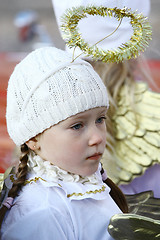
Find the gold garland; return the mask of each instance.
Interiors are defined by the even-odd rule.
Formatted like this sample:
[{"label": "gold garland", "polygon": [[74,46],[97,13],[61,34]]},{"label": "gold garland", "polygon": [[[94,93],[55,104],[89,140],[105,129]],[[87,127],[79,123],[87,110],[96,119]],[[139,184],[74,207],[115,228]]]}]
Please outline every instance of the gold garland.
[{"label": "gold garland", "polygon": [[100,193],[105,191],[106,187],[103,185],[101,189],[97,190],[97,189],[93,191],[91,190],[84,193],[75,193],[75,192],[71,194],[67,194],[67,198],[69,198],[73,196],[77,196],[76,197],[80,196],[84,196],[86,194],[95,194]]},{"label": "gold garland", "polygon": [[[151,32],[151,27],[146,17],[141,14],[136,14],[136,12],[131,12],[130,9],[125,8],[121,9],[115,8],[109,8],[101,6],[89,6],[85,7],[81,5],[80,7],[68,9],[62,17],[62,23],[61,28],[63,33],[64,33],[63,37],[67,44],[70,48],[74,47],[78,47],[88,56],[92,56],[96,60],[100,60],[104,62],[122,62],[123,60],[127,60],[132,58],[136,58],[140,53],[140,52],[145,50],[148,45],[148,41],[151,40],[152,30]],[[81,33],[78,32],[78,23],[82,18],[86,18],[87,14],[92,15],[99,15],[103,17],[107,16],[116,18],[118,21],[122,21],[123,17],[127,17],[130,18],[130,23],[133,29],[133,34],[128,42],[124,43],[117,48],[113,50],[106,50],[100,49],[95,45],[91,46],[81,37]]]}]

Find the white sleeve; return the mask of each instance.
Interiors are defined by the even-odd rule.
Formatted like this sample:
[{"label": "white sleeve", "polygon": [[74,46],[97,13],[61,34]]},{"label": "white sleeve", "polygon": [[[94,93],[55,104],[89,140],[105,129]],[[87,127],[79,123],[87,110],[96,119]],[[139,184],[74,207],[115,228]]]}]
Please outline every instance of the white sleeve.
[{"label": "white sleeve", "polygon": [[23,217],[15,223],[8,227],[4,233],[3,234],[1,240],[33,240],[50,240],[54,239],[59,240],[75,240],[75,238],[72,223],[69,217],[63,216],[58,210],[52,209],[43,209],[41,210],[32,212]]}]

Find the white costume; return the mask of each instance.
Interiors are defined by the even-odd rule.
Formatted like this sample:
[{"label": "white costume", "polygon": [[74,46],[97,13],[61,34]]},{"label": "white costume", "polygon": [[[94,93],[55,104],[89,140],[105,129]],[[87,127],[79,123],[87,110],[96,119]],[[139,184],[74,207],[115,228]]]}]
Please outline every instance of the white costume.
[{"label": "white costume", "polygon": [[7,213],[2,226],[2,236],[1,240],[32,240],[49,240],[53,239],[58,240],[89,240],[101,240],[112,239],[107,230],[110,218],[115,214],[121,212],[118,207],[112,199],[109,194],[110,189],[107,185],[103,183],[100,171],[101,165],[96,173],[89,177],[82,178],[79,176],[68,173],[52,165],[48,161],[44,161],[38,156],[34,156],[32,159],[30,156],[30,166],[33,169],[29,172],[28,179],[19,196],[15,200],[12,207]]}]

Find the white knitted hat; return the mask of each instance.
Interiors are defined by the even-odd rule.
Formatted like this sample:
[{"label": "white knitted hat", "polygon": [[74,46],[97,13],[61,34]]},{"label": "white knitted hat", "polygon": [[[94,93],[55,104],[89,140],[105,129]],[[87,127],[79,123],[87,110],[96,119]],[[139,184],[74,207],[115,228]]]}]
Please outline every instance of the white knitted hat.
[{"label": "white knitted hat", "polygon": [[[132,11],[137,11],[145,16],[149,16],[150,6],[150,0],[75,0],[61,0],[63,1],[56,0],[52,0],[53,5],[56,18],[59,29],[62,35],[63,35],[60,28],[62,24],[61,18],[64,13],[66,9],[74,7],[92,5],[99,6],[103,6],[111,8],[117,7],[122,9],[124,7],[131,8]],[[113,32],[117,27],[119,23],[117,19],[108,17],[103,17],[95,15],[96,16],[88,16],[87,18],[83,18],[78,22],[79,33],[81,33],[83,39],[91,46],[98,42],[98,41],[102,39]],[[133,33],[133,30],[130,23],[130,19],[124,17],[120,26],[115,33],[101,42],[96,45],[102,49],[108,50],[114,49],[127,42],[131,37]],[[81,50],[77,46],[74,56],[81,54]],[[73,48],[71,49],[67,46],[65,46],[68,52],[73,52]],[[85,56],[84,54],[80,56],[83,58]]]},{"label": "white knitted hat", "polygon": [[46,47],[35,50],[17,65],[9,80],[7,95],[7,110],[6,115],[8,132],[13,141],[18,145],[22,144],[33,137],[42,132],[46,129],[69,117],[81,112],[97,107],[105,106],[109,106],[106,88],[97,73],[95,72],[90,64],[80,59],[78,59],[71,64],[72,56],[66,52],[53,47]]}]

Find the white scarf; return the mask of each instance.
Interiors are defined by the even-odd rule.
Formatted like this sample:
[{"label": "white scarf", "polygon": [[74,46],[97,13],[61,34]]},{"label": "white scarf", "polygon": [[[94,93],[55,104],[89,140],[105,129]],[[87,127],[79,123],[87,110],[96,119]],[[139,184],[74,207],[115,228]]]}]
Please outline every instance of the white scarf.
[{"label": "white scarf", "polygon": [[68,171],[63,170],[56,166],[52,164],[48,161],[43,160],[40,156],[33,154],[35,153],[30,153],[29,155],[29,159],[28,163],[29,171],[35,173],[36,175],[41,177],[44,176],[49,180],[53,182],[57,182],[59,180],[66,182],[76,182],[84,184],[95,184],[95,185],[99,183],[99,180],[97,174],[95,173],[90,176],[83,177],[79,175],[67,172]]}]

